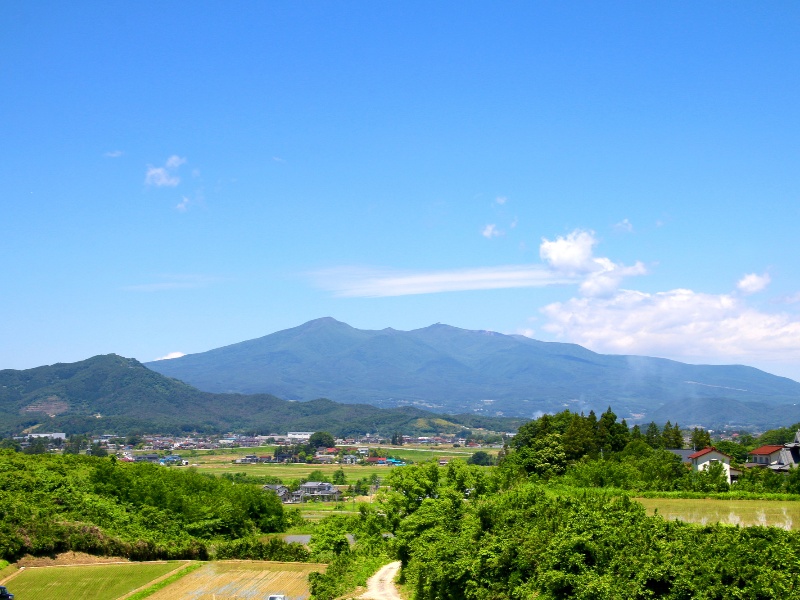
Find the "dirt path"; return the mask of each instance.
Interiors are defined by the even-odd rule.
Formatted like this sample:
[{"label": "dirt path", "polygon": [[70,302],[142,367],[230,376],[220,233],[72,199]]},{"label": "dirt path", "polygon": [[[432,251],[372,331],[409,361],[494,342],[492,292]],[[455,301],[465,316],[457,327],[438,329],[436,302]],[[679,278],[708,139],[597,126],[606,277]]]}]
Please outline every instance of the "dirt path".
[{"label": "dirt path", "polygon": [[363,600],[402,600],[394,584],[394,580],[397,575],[401,565],[401,561],[396,561],[388,564],[379,569],[367,582],[368,591],[359,597]]}]

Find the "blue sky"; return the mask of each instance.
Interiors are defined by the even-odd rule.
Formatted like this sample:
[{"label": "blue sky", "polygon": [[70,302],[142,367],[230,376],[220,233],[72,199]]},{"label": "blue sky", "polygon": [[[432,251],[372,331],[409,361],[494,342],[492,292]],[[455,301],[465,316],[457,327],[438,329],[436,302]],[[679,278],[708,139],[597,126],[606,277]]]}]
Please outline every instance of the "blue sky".
[{"label": "blue sky", "polygon": [[0,368],[26,368],[113,352],[145,361],[169,355],[204,351],[330,316],[362,329],[412,329],[437,323],[579,343],[600,352],[652,355],[699,363],[743,363],[800,380],[800,8],[797,3],[485,2],[200,2],[74,3],[0,2],[0,257]]}]

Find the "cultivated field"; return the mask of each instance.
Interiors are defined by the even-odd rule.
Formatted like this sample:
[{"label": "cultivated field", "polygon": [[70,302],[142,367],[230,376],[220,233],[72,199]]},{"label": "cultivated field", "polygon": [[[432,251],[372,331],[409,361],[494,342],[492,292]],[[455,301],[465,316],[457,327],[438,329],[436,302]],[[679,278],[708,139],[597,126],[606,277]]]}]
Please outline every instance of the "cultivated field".
[{"label": "cultivated field", "polygon": [[46,567],[30,567],[20,572],[5,584],[15,594],[15,600],[110,600],[122,598],[134,591],[173,571],[180,570],[188,564],[184,561],[102,564]]},{"label": "cultivated field", "polygon": [[649,514],[656,513],[668,520],[679,520],[687,522],[704,524],[721,523],[746,526],[755,525],[774,526],[786,529],[800,529],[800,502],[785,501],[698,499],[648,498],[637,498],[647,509]]},{"label": "cultivated field", "polygon": [[[213,454],[199,452],[192,456],[184,456],[199,471],[217,474],[242,472],[250,475],[278,477],[285,482],[307,478],[312,471],[320,471],[330,478],[334,472],[342,468],[348,484],[354,484],[358,479],[369,478],[375,475],[382,479],[395,467],[367,465],[334,465],[293,463],[295,464],[273,464],[269,463],[253,464],[233,464],[232,460],[251,454],[261,455],[272,454],[274,448],[270,447],[242,448],[217,451]],[[391,448],[380,446],[378,449],[403,460],[418,462],[433,460],[461,458],[465,460],[479,449],[455,448],[445,446],[418,448]],[[485,450],[493,454],[497,453],[497,449]]]},{"label": "cultivated field", "polygon": [[199,569],[148,597],[148,600],[201,600],[262,599],[271,594],[284,594],[291,600],[304,600],[309,597],[308,574],[315,571],[324,571],[327,565],[307,563],[288,563],[257,561],[219,561],[207,563]]}]

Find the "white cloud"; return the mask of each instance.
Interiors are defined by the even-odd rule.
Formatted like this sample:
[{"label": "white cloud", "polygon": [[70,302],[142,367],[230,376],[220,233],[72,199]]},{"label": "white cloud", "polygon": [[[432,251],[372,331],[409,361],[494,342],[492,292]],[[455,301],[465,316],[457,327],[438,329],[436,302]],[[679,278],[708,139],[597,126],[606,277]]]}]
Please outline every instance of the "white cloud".
[{"label": "white cloud", "polygon": [[187,163],[187,159],[176,155],[171,155],[166,162],[166,168],[172,170],[179,168],[183,164]]},{"label": "white cloud", "polygon": [[583,345],[600,352],[652,355],[709,362],[731,362],[800,361],[800,318],[783,313],[766,313],[748,306],[742,298],[728,294],[717,295],[700,293],[684,288],[652,294],[622,289],[608,298],[584,297],[551,304],[541,310],[550,321],[542,328],[559,338]]},{"label": "white cloud", "polygon": [[746,274],[737,284],[737,288],[742,292],[746,294],[751,294],[762,291],[768,286],[771,281],[771,277],[767,272],[762,275],[752,273],[750,274]]},{"label": "white cloud", "polygon": [[164,167],[154,167],[149,165],[146,172],[145,181],[145,185],[152,185],[158,187],[176,187],[180,182],[180,177],[175,173],[181,165],[186,163],[187,159],[175,155],[171,155],[167,160]]},{"label": "white cloud", "polygon": [[510,224],[509,227],[512,229],[516,228],[518,224],[518,219],[519,218],[515,217]]},{"label": "white cloud", "polygon": [[539,287],[579,283],[578,279],[554,272],[539,265],[519,265],[442,271],[404,272],[393,270],[362,269],[353,267],[341,267],[316,272],[310,274],[318,286],[331,292],[340,297],[384,297],[475,290]]},{"label": "white cloud", "polygon": [[540,247],[540,257],[554,269],[572,273],[586,273],[594,270],[593,246],[597,243],[592,232],[588,231],[576,230],[564,237],[559,236],[554,242],[543,238]]},{"label": "white cloud", "polygon": [[148,167],[145,179],[145,184],[160,187],[166,186],[173,187],[177,186],[180,182],[180,177],[172,175],[163,167]]},{"label": "white cloud", "polygon": [[599,296],[611,294],[616,290],[625,277],[647,274],[646,268],[640,261],[631,267],[616,263],[607,258],[593,256],[593,249],[597,242],[592,231],[575,230],[565,237],[559,237],[553,241],[543,238],[540,248],[540,256],[552,269],[574,276],[582,276],[581,291],[584,295]]},{"label": "white cloud", "polygon": [[123,151],[119,150],[113,150],[115,151],[111,151],[104,153],[104,156],[110,158],[116,158],[120,157],[124,154]]},{"label": "white cloud", "polygon": [[152,359],[155,361],[168,360],[178,358],[185,356],[185,353],[179,352],[171,352],[166,355],[158,358]]},{"label": "white cloud", "polygon": [[633,224],[626,218],[619,222],[614,225],[614,230],[618,232],[633,232]]},{"label": "white cloud", "polygon": [[189,198],[185,196],[183,196],[181,202],[174,207],[180,212],[186,212],[188,209],[188,207],[191,202]]},{"label": "white cloud", "polygon": [[501,231],[497,229],[495,224],[487,224],[483,229],[481,233],[485,238],[490,239],[496,237],[503,235]]},{"label": "white cloud", "polygon": [[498,196],[497,198],[496,196],[495,202],[499,205],[505,205],[507,201],[507,197],[502,196]]}]

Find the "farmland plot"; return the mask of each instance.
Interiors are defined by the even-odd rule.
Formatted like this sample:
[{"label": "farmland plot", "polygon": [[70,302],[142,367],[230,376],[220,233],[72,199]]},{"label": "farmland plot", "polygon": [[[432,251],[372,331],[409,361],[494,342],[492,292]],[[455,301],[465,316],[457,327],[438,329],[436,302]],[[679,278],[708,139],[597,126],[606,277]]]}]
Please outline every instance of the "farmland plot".
[{"label": "farmland plot", "polygon": [[636,500],[644,505],[650,515],[655,512],[667,520],[677,519],[686,522],[704,524],[720,523],[733,525],[750,526],[755,525],[780,527],[787,530],[800,529],[800,501],[774,501],[706,499],[642,498]]},{"label": "farmland plot", "polygon": [[147,600],[205,600],[262,599],[271,594],[284,594],[291,600],[306,600],[310,593],[307,578],[309,573],[316,571],[324,571],[327,565],[310,563],[289,563],[258,561],[216,561],[207,563],[201,568],[150,596]]},{"label": "farmland plot", "polygon": [[107,600],[119,598],[185,565],[183,561],[82,565],[76,566],[32,567],[20,572],[6,584],[15,595],[15,600],[41,600],[48,599],[71,600]]}]

